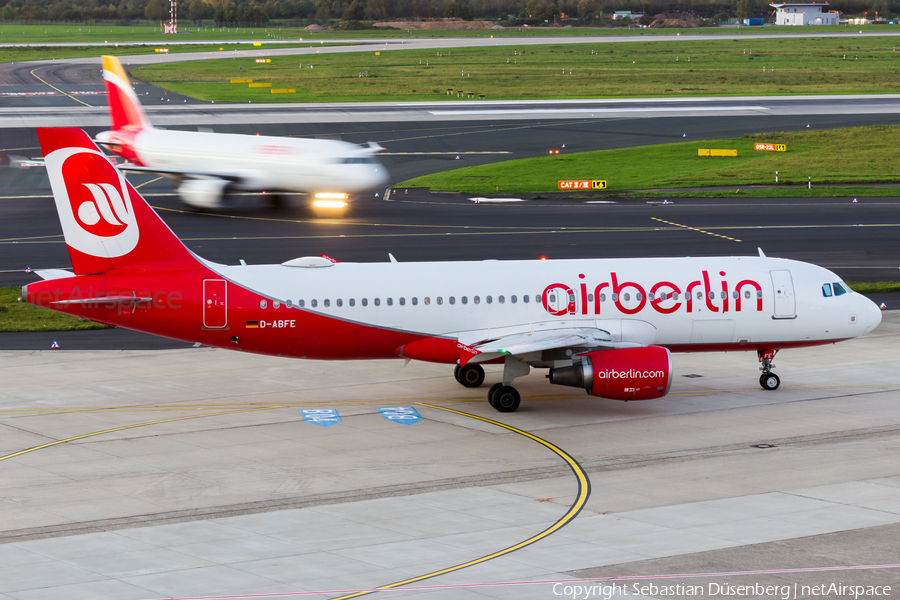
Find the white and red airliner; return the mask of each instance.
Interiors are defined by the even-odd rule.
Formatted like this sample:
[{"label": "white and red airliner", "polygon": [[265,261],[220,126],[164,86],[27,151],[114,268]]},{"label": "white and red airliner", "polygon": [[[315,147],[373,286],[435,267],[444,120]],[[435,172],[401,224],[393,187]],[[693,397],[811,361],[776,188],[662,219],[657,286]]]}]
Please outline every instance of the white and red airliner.
[{"label": "white and red airliner", "polygon": [[366,147],[334,140],[208,133],[157,129],[150,124],[133,89],[128,75],[116,57],[102,56],[103,69],[112,129],[98,134],[95,141],[129,161],[126,170],[160,174],[179,182],[179,195],[184,203],[195,208],[208,209],[227,207],[234,191],[266,192],[273,203],[285,193],[308,193],[320,198],[317,202],[343,205],[346,195],[374,189],[388,182],[387,171],[374,156],[384,148],[372,143]]},{"label": "white and red airliner", "polygon": [[759,354],[762,388],[776,390],[780,379],[771,371],[774,354],[781,349],[826,344],[860,336],[874,329],[882,319],[877,305],[853,291],[832,272],[811,264],[762,256],[691,258],[439,262],[355,264],[316,256],[293,259],[281,264],[228,266],[201,259],[186,248],[83,131],[76,129],[38,129],[38,133],[74,271],[37,271],[46,280],[24,286],[22,295],[31,303],[104,323],[209,346],[263,354],[325,360],[405,358],[456,365],[456,380],[471,388],[484,382],[482,363],[503,363],[502,381],[491,387],[488,400],[499,412],[515,411],[521,399],[512,382],[535,368],[549,368],[549,383],[580,387],[596,397],[625,400],[657,399],[668,393],[673,377],[671,352],[751,350]]}]

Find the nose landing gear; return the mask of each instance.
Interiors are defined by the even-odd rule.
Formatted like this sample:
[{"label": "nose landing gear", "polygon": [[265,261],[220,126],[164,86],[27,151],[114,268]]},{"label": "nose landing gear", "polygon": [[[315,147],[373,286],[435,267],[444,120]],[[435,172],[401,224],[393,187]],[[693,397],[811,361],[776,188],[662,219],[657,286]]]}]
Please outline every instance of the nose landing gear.
[{"label": "nose landing gear", "polygon": [[760,369],[762,373],[759,380],[761,386],[764,390],[773,391],[777,389],[780,385],[780,378],[770,370],[776,367],[772,362],[778,350],[758,350],[758,356],[761,364]]}]

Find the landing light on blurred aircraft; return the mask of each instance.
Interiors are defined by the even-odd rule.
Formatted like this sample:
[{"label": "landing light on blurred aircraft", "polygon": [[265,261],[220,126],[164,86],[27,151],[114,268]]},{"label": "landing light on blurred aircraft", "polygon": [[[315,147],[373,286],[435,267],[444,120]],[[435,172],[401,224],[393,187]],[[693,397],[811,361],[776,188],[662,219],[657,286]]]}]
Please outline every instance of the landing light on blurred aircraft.
[{"label": "landing light on blurred aircraft", "polygon": [[320,192],[315,194],[316,199],[312,205],[318,208],[344,208],[348,204],[344,201],[347,197],[347,194],[339,193]]},{"label": "landing light on blurred aircraft", "polygon": [[316,200],[313,204],[314,207],[319,208],[328,208],[337,209],[346,207],[347,203],[341,200]]}]

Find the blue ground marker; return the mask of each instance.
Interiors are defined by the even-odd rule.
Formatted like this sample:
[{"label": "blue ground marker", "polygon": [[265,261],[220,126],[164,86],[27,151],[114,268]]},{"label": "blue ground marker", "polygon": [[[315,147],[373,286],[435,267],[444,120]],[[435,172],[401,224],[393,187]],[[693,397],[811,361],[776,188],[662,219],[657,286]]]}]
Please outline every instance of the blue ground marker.
[{"label": "blue ground marker", "polygon": [[316,425],[327,427],[341,422],[342,421],[336,409],[300,409],[299,411],[301,414],[304,421]]},{"label": "blue ground marker", "polygon": [[385,407],[377,409],[384,419],[388,421],[395,422],[407,425],[411,425],[419,422],[423,419],[414,408],[408,406],[406,407]]}]

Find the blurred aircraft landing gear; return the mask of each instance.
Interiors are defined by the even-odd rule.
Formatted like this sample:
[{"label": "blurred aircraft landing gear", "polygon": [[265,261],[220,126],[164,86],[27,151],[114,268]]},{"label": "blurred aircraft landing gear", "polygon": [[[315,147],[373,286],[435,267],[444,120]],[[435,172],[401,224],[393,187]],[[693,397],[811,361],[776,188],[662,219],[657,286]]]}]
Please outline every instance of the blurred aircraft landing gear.
[{"label": "blurred aircraft landing gear", "polygon": [[275,193],[271,193],[269,194],[265,194],[264,202],[267,207],[273,209],[279,209],[283,208],[287,206],[287,195],[283,194]]}]

